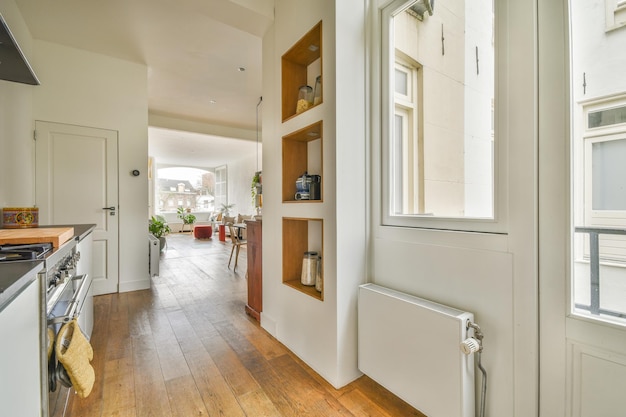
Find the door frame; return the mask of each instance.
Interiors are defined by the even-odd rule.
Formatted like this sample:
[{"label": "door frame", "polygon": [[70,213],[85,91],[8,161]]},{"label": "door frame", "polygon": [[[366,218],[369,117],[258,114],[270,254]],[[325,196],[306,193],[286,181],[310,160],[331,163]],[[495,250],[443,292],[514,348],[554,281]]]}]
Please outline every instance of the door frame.
[{"label": "door frame", "polygon": [[546,2],[538,1],[538,106],[539,110],[538,125],[538,181],[539,245],[538,249],[539,301],[539,416],[553,417],[565,416],[568,386],[567,373],[566,335],[565,330],[568,305],[570,234],[571,217],[570,212],[570,148],[569,24],[568,0]]},{"label": "door frame", "polygon": [[[89,223],[84,221],[70,222],[62,220],[53,221],[52,203],[54,190],[52,186],[52,145],[42,133],[58,131],[62,134],[101,139],[105,141],[104,151],[105,155],[106,176],[105,195],[102,203],[104,207],[114,206],[113,215],[109,209],[102,208],[103,222],[93,230],[93,259],[99,260],[92,266],[94,295],[98,295],[118,292],[120,287],[119,244],[120,223],[119,218],[119,174],[118,170],[119,162],[118,152],[119,146],[119,133],[115,130],[50,121],[35,120],[35,193],[36,203],[40,208],[40,219],[44,224],[75,223]],[[116,217],[113,226],[109,225],[109,215]]]}]

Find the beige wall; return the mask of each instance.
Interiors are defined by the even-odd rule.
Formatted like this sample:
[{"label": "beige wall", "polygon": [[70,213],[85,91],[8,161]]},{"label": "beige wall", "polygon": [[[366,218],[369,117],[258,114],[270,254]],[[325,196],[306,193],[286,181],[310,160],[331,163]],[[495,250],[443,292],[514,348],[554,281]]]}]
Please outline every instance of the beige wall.
[{"label": "beige wall", "polygon": [[[33,40],[13,0],[2,0],[0,10],[34,69],[41,82],[41,86],[32,86],[4,81],[0,81],[0,206],[34,205],[34,159],[33,132],[35,119],[109,129],[119,131],[120,276],[120,290],[125,291],[149,287],[146,242],[146,221],[148,202],[147,169],[147,70],[145,66],[50,43]],[[128,172],[138,168],[143,175],[133,178]]]},{"label": "beige wall", "polygon": [[[0,80],[0,207],[23,205],[30,206],[34,205],[33,142],[33,120],[32,116],[33,98],[33,91],[39,87],[12,82]],[[13,0],[3,0],[0,4],[0,11],[26,57],[32,63],[32,40],[29,32]]]},{"label": "beige wall", "polygon": [[[147,129],[148,123],[147,66],[42,41],[35,41],[35,61],[41,85],[34,93],[33,119],[114,130],[118,132],[119,220],[119,261],[120,292],[150,287],[146,246],[146,220],[148,209],[147,157],[148,153]],[[129,173],[136,168],[143,174],[135,178]]]}]

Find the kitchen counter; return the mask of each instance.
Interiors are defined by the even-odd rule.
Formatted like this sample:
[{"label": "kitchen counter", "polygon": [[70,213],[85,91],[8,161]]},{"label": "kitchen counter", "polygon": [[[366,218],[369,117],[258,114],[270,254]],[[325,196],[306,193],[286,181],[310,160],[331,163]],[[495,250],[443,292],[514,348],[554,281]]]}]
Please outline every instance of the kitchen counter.
[{"label": "kitchen counter", "polygon": [[56,225],[38,226],[41,227],[74,227],[74,240],[80,241],[91,232],[95,229],[96,225],[94,224],[66,224],[62,225]]},{"label": "kitchen counter", "polygon": [[6,306],[10,304],[29,284],[37,278],[37,273],[43,268],[43,261],[38,260],[34,261],[24,261],[0,263],[0,311],[4,310]]},{"label": "kitchen counter", "polygon": [[[40,225],[39,228],[46,228],[69,227],[74,227],[74,239],[80,241],[91,232],[95,229],[96,225],[94,224],[70,224],[58,225]],[[14,228],[10,230],[20,230]],[[4,229],[3,227],[0,229]]]},{"label": "kitchen counter", "polygon": [[[37,278],[37,272],[43,268],[43,260],[34,260],[32,261],[0,262],[0,311],[4,309],[7,305],[19,295],[21,291]],[[80,242],[95,229],[96,224],[72,224],[68,225],[59,225],[39,226],[42,227],[74,227],[74,240]],[[58,249],[55,248],[50,254],[55,253]]]}]

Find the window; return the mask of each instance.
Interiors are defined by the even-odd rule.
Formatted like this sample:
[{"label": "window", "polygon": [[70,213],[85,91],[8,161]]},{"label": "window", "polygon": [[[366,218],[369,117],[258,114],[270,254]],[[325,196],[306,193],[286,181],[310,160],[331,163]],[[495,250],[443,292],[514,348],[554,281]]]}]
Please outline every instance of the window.
[{"label": "window", "polygon": [[225,165],[219,167],[215,169],[215,206],[218,210],[222,205],[228,205],[228,199],[227,166]]},{"label": "window", "polygon": [[[415,1],[397,0],[382,9],[382,60],[385,64],[381,70],[382,104],[381,162],[382,223],[389,225],[489,231],[495,219],[495,182],[494,73],[494,17],[491,0],[437,0],[435,9],[434,2],[426,0]],[[429,13],[416,13],[416,7]]]},{"label": "window", "polygon": [[611,321],[623,324],[626,317],[626,291],[623,286],[626,262],[626,165],[626,96],[614,96],[607,99],[601,99],[584,103],[579,117],[573,118],[574,127],[573,150],[574,157],[573,176],[576,180],[574,187],[573,210],[575,221],[572,293],[574,314],[594,317],[604,321]]},{"label": "window", "polygon": [[626,0],[605,0],[605,30],[608,32],[626,26]]},{"label": "window", "polygon": [[172,222],[179,207],[183,207],[191,210],[196,213],[204,212],[208,213],[214,211],[214,202],[215,174],[209,170],[187,167],[159,167],[157,170],[156,193],[155,194],[158,201],[158,214],[166,215],[167,214],[171,215]]},{"label": "window", "polygon": [[423,176],[419,174],[423,165],[421,159],[423,152],[419,132],[419,99],[418,82],[419,66],[416,62],[410,64],[405,60],[396,62],[395,77],[395,102],[394,125],[390,153],[392,164],[394,169],[390,178],[392,191],[394,198],[392,202],[391,212],[396,215],[401,215],[405,213],[414,214],[423,214]]}]

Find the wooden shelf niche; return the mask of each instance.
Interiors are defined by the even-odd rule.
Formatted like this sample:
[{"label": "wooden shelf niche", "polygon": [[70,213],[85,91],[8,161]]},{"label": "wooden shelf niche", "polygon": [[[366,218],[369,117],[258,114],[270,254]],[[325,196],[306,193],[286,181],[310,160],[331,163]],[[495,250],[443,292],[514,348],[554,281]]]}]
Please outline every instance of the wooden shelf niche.
[{"label": "wooden shelf niche", "polygon": [[[318,203],[323,202],[323,194],[324,190],[323,183],[324,179],[323,174],[323,150],[322,146],[323,122],[319,121],[302,129],[292,133],[282,138],[282,188],[283,202],[314,203]],[[306,172],[309,175],[321,175],[320,188],[320,200],[296,200],[295,195],[297,190],[296,185],[296,180]]]},{"label": "wooden shelf niche", "polygon": [[321,269],[322,283],[324,274],[323,233],[323,219],[301,218],[283,218],[283,284],[287,285],[299,291],[312,297],[323,301],[324,287],[322,284],[322,291],[318,292],[314,286],[306,286],[301,283],[301,278],[303,258],[305,252],[312,251],[318,252],[321,257]]},{"label": "wooden shelf niche", "polygon": [[[282,77],[282,121],[284,122],[297,114],[298,94],[300,86],[308,85],[314,88],[317,76],[322,76],[322,25],[321,21],[306,34],[283,55],[281,61]],[[322,86],[324,81],[322,77]],[[321,96],[323,101],[323,93]]]}]

